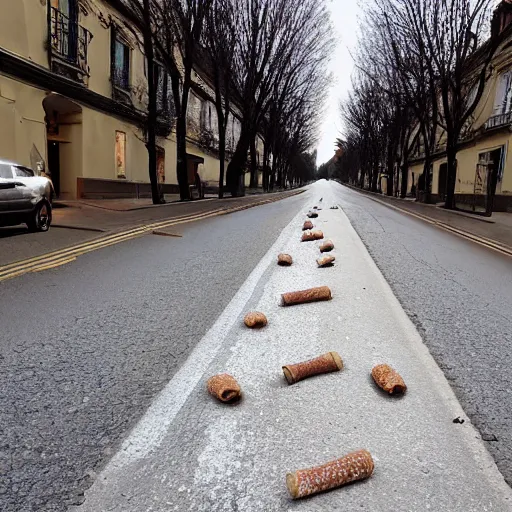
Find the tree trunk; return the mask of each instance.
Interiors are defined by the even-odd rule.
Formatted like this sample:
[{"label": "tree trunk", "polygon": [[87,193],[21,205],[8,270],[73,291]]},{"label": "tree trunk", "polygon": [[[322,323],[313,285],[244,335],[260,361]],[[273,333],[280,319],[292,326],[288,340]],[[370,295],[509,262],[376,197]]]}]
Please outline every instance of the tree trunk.
[{"label": "tree trunk", "polygon": [[372,170],[372,177],[370,187],[372,192],[376,192],[377,190],[378,171],[378,166],[375,166]]},{"label": "tree trunk", "polygon": [[226,138],[227,122],[229,114],[229,101],[226,90],[224,93],[224,103],[226,107],[226,113],[224,112],[223,103],[223,93],[221,85],[220,70],[216,64],[214,68],[215,105],[217,116],[217,127],[219,135],[219,190],[218,195],[219,199],[223,199],[224,193],[225,163],[226,147]]},{"label": "tree trunk", "polygon": [[396,191],[395,182],[395,174],[394,170],[395,160],[395,156],[396,154],[394,145],[390,142],[388,143],[387,162],[387,188],[386,192],[387,196],[393,196],[394,189]]},{"label": "tree trunk", "polygon": [[264,191],[268,192],[269,178],[269,155],[268,144],[266,141],[264,145],[263,166],[263,183],[262,183]]},{"label": "tree trunk", "polygon": [[446,209],[455,209],[455,191],[457,171],[457,158],[456,160],[457,152],[456,146],[450,136],[448,136],[447,147],[447,184],[445,206]]},{"label": "tree trunk", "polygon": [[394,179],[394,173],[390,172],[392,173],[388,173],[387,184],[386,196],[393,196],[393,191],[395,190]]},{"label": "tree trunk", "polygon": [[405,198],[407,194],[408,184],[408,180],[409,168],[408,163],[406,158],[405,160],[402,164],[401,171],[401,177],[402,175],[401,184],[400,196],[403,200]]},{"label": "tree trunk", "polygon": [[177,176],[180,193],[180,199],[183,201],[189,200],[190,196],[188,175],[186,139],[187,133],[187,115],[189,94],[191,82],[191,65],[185,65],[183,84],[181,95],[181,103],[176,125],[177,153]]},{"label": "tree trunk", "polygon": [[257,162],[256,141],[256,137],[251,138],[250,149],[251,168],[250,170],[251,174],[250,179],[250,188],[258,188],[258,169]]},{"label": "tree trunk", "polygon": [[359,180],[359,188],[363,189],[364,187],[365,176],[365,172],[364,172],[363,168],[361,168]]},{"label": "tree trunk", "polygon": [[177,120],[176,130],[177,148],[177,177],[180,193],[180,199],[183,201],[190,199],[189,192],[187,161],[186,138],[186,110],[184,110]]},{"label": "tree trunk", "polygon": [[[146,31],[144,35],[144,47],[147,60],[148,70],[147,78],[148,88],[148,113],[146,131],[146,146],[148,153],[149,179],[150,177],[151,191],[153,204],[160,204],[164,202],[161,194],[159,188],[157,170],[156,128],[157,120],[157,88],[158,84],[155,83],[154,50],[151,32]],[[146,20],[150,18],[150,11],[149,0],[144,0],[143,8],[144,10],[144,16]]]},{"label": "tree trunk", "polygon": [[219,198],[222,199],[224,195],[224,185],[225,163],[225,130],[221,130],[219,134],[219,161],[220,159],[219,166]]},{"label": "tree trunk", "polygon": [[250,130],[246,127],[242,126],[240,138],[232,158],[227,169],[226,184],[233,198],[244,194],[243,188],[240,185],[240,177],[244,174],[247,161],[247,154],[249,149],[251,137]]}]

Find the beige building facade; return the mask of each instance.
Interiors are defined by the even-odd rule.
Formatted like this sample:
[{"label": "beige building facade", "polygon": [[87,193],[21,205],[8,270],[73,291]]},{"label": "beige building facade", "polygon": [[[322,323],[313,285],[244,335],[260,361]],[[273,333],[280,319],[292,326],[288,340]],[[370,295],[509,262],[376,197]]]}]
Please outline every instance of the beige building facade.
[{"label": "beige building facade", "polygon": [[[468,125],[467,134],[457,154],[456,203],[458,207],[475,211],[512,211],[512,43],[512,35],[507,35],[502,42],[494,57],[489,78],[480,101]],[[431,192],[434,200],[443,201],[446,194],[447,162],[444,150],[445,140],[444,134],[440,131],[438,149],[433,161]],[[409,169],[408,192],[413,193],[424,170],[422,155],[423,149],[419,146],[416,151],[416,158]],[[512,5],[503,2],[496,12],[496,16],[503,21],[499,25],[502,31],[507,29],[507,34],[511,34],[509,23],[512,21]]]},{"label": "beige building facade", "polygon": [[[0,159],[13,160],[36,170],[43,163],[45,172],[52,178],[58,197],[65,199],[92,197],[128,197],[149,195],[148,157],[142,129],[147,99],[146,61],[139,41],[118,12],[105,0],[0,0]],[[214,183],[218,181],[219,163],[215,144],[218,140],[213,91],[207,79],[195,74],[190,100],[188,145],[191,178],[196,165],[203,181]],[[173,119],[168,107],[172,103],[170,81],[162,69],[160,96],[162,119],[168,126],[167,135],[158,138],[158,174],[165,193],[178,192],[176,174],[176,142],[171,127]],[[240,124],[235,111],[228,127],[228,139],[233,148],[240,132]],[[263,143],[258,140],[258,151],[262,159]]]}]

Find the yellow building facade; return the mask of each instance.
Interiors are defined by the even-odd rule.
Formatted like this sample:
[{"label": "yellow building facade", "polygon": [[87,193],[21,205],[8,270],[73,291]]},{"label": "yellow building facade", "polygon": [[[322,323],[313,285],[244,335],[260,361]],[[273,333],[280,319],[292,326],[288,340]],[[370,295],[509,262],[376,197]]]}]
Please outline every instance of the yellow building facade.
[{"label": "yellow building facade", "polygon": [[[89,197],[129,197],[149,195],[148,157],[142,129],[147,98],[146,61],[139,41],[120,14],[105,0],[0,0],[0,159],[12,160],[36,169],[44,164],[44,171],[52,178],[58,197],[66,199]],[[194,73],[194,86],[190,96],[188,148],[192,165],[197,164],[202,181],[218,182],[219,166],[215,145],[217,128],[212,89],[206,79]],[[178,192],[176,173],[176,143],[173,131],[167,130],[168,135],[158,138],[158,174],[165,193]],[[235,146],[240,130],[240,123],[234,111],[228,130],[228,141]],[[167,75],[162,72],[162,110],[169,102],[171,89]],[[262,158],[263,144],[258,140],[258,158]],[[204,133],[211,134],[205,142]]]},{"label": "yellow building facade", "polygon": [[[487,81],[484,92],[476,109],[468,124],[467,136],[461,144],[457,156],[457,174],[455,190],[457,206],[475,211],[484,211],[488,205],[491,185],[495,179],[496,187],[492,207],[492,211],[512,211],[512,52],[512,35],[503,40],[493,60],[490,75]],[[439,132],[438,150],[433,158],[431,192],[434,200],[444,201],[446,192],[447,162],[444,150],[445,138],[443,132]],[[413,193],[424,170],[421,149],[409,168],[408,192]],[[512,10],[512,6],[503,5],[503,16],[508,16]]]}]

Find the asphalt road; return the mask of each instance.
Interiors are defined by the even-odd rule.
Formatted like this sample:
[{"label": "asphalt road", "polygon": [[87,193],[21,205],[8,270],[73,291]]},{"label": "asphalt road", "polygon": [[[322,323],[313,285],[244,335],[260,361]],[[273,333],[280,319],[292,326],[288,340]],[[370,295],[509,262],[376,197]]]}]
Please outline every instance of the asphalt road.
[{"label": "asphalt road", "polygon": [[445,374],[466,412],[480,432],[505,479],[512,486],[512,344],[512,259],[391,209],[337,183],[331,183],[337,191],[340,204],[406,311],[417,327],[430,351]]},{"label": "asphalt road", "polygon": [[[335,244],[336,263],[331,268],[317,268],[318,242],[300,243],[305,211],[301,210],[262,259],[212,327],[144,415],[88,491],[84,505],[71,509],[75,512],[283,512],[340,512],[345,511],[422,512],[426,510],[457,512],[512,512],[512,493],[457,400],[445,378],[342,210],[329,208],[336,200],[329,182],[321,182],[312,187],[313,193],[323,196],[322,211],[314,222]],[[285,485],[286,473],[329,461],[360,448],[368,449],[375,462],[375,472],[368,480],[304,500],[291,501]],[[343,370],[287,385],[280,366],[308,359],[335,350],[344,361]],[[205,390],[209,376],[226,372],[236,377],[242,388],[242,401],[231,405],[219,404]],[[400,371],[408,387],[405,397],[390,396],[377,389],[370,376],[371,369],[384,361]],[[281,292],[322,285],[330,286],[333,300],[291,307],[279,306]],[[242,316],[250,310],[265,311],[269,325],[257,331],[245,328]],[[291,253],[295,263],[286,269],[275,265],[278,252]],[[453,424],[453,418],[466,417],[465,424]]]},{"label": "asphalt road", "polygon": [[[83,501],[83,495],[153,399],[172,378],[285,227],[312,196],[302,195],[261,207],[180,227],[183,238],[147,236],[82,256],[72,264],[50,271],[27,275],[0,284],[0,316],[2,323],[0,342],[0,497],[2,511],[60,511]],[[467,413],[488,440],[488,447],[505,477],[512,483],[512,408],[510,310],[512,287],[511,260],[385,207],[336,184],[332,184],[341,205],[406,310],[414,320],[436,360],[444,370]]]},{"label": "asphalt road", "polygon": [[172,377],[195,345],[214,322],[249,274],[304,202],[300,195],[276,203],[196,223],[179,226],[183,239],[150,235],[82,256],[74,263],[54,270],[27,275],[0,283],[0,317],[2,325],[0,341],[0,506],[1,511],[64,511],[68,505],[80,503],[94,476],[117,449],[124,436],[140,417],[152,399]]}]

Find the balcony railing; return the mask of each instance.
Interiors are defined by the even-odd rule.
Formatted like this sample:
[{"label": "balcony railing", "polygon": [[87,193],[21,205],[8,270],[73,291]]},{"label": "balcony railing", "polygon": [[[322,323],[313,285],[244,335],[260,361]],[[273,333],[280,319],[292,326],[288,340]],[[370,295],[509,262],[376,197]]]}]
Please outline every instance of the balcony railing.
[{"label": "balcony railing", "polygon": [[488,130],[502,126],[508,125],[512,123],[512,112],[507,112],[509,113],[500,114],[489,118],[485,124],[485,129]]},{"label": "balcony railing", "polygon": [[52,54],[58,57],[67,63],[83,72],[83,74],[88,75],[89,70],[87,62],[88,54],[88,46],[92,38],[92,34],[86,29],[57,9],[51,6],[50,26],[51,44]]}]

